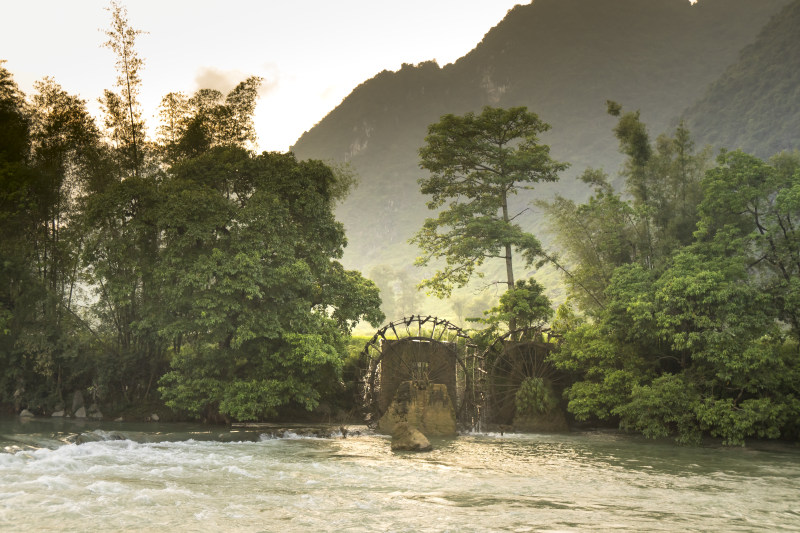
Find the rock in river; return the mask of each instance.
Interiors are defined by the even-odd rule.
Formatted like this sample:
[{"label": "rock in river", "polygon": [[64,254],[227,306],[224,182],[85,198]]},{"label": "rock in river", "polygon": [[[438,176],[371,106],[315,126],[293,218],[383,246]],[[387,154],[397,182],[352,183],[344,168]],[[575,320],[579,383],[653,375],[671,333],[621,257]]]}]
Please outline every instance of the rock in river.
[{"label": "rock in river", "polygon": [[391,450],[418,451],[428,451],[431,447],[430,442],[420,431],[404,422],[395,424],[392,436]]}]

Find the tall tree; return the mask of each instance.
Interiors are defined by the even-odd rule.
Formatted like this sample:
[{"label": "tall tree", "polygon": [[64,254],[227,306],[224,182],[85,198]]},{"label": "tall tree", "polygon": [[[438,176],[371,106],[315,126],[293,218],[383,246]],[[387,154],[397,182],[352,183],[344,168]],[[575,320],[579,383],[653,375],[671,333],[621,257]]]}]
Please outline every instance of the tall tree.
[{"label": "tall tree", "polygon": [[37,92],[32,99],[33,109],[31,134],[32,148],[32,163],[39,173],[47,196],[42,206],[40,229],[33,244],[38,254],[38,270],[49,291],[61,294],[69,305],[76,280],[77,254],[81,244],[69,238],[80,239],[83,232],[75,227],[79,201],[85,196],[88,184],[94,181],[92,174],[96,171],[100,139],[99,132],[87,109],[84,101],[67,93],[49,77],[35,84]]},{"label": "tall tree", "polygon": [[480,114],[468,113],[462,116],[444,115],[439,122],[429,126],[425,144],[420,150],[421,167],[429,171],[431,176],[419,179],[422,193],[432,196],[427,204],[430,210],[442,209],[436,218],[428,218],[421,229],[410,241],[420,246],[424,254],[416,262],[422,266],[443,258],[445,265],[421,285],[440,297],[448,296],[454,288],[464,286],[487,259],[499,259],[505,262],[506,279],[498,282],[514,288],[514,253],[522,253],[526,265],[530,266],[541,251],[540,243],[535,236],[523,230],[515,221],[522,211],[513,212],[509,200],[519,189],[530,188],[533,183],[557,181],[559,172],[568,166],[551,159],[548,146],[540,143],[538,136],[550,127],[524,107],[506,109],[485,107]]},{"label": "tall tree", "polygon": [[123,401],[149,399],[156,380],[163,368],[166,344],[159,332],[160,290],[154,278],[154,269],[158,257],[160,233],[154,221],[159,200],[159,172],[156,165],[146,166],[145,126],[138,98],[141,86],[140,72],[144,63],[136,51],[136,39],[145,32],[131,28],[124,5],[112,0],[108,9],[111,22],[104,45],[116,55],[116,91],[106,90],[101,101],[105,111],[106,136],[110,141],[102,160],[104,179],[95,181],[83,212],[83,223],[87,229],[86,244],[82,257],[87,269],[87,280],[97,296],[92,306],[96,323],[105,342],[104,351],[108,354],[97,368],[97,385]]},{"label": "tall tree", "polygon": [[698,237],[710,246],[721,246],[735,239],[744,238],[743,250],[747,252],[750,265],[763,290],[771,294],[780,318],[788,325],[795,338],[800,342],[800,228],[800,154],[783,153],[774,157],[768,162],[740,151],[722,153],[718,158],[718,166],[707,173],[703,185],[705,197],[699,208],[702,214]]},{"label": "tall tree", "polygon": [[160,123],[157,129],[157,137],[156,141],[162,146],[169,148],[174,146],[178,141],[182,133],[185,122],[188,120],[189,110],[189,104],[187,96],[181,92],[170,92],[162,98],[159,108],[159,115]]},{"label": "tall tree", "polygon": [[170,406],[186,410],[197,417],[252,420],[275,414],[279,407],[291,403],[312,409],[324,391],[339,382],[344,353],[343,338],[361,318],[377,326],[382,317],[377,286],[337,263],[345,243],[343,228],[334,218],[332,208],[339,190],[333,170],[317,161],[298,162],[291,154],[266,153],[255,157],[239,147],[216,147],[196,158],[185,159],[171,168],[162,190],[165,199],[158,220],[165,236],[158,270],[165,292],[166,321],[162,331],[173,340],[172,370],[161,380],[161,391]]},{"label": "tall tree", "polygon": [[10,73],[0,61],[0,231],[3,236],[0,240],[0,340],[0,364],[4,369],[0,377],[0,396],[5,401],[15,399],[19,408],[25,380],[22,355],[17,348],[24,326],[35,312],[36,300],[33,296],[34,280],[30,266],[30,249],[27,245],[27,240],[34,218],[31,207],[35,205],[36,177],[27,164],[30,147],[30,120],[25,108],[24,96]]},{"label": "tall tree", "polygon": [[699,217],[697,208],[702,198],[701,179],[709,161],[709,150],[696,150],[690,134],[681,123],[671,136],[662,133],[652,145],[637,112],[622,113],[619,104],[609,102],[609,113],[620,118],[614,131],[620,142],[620,151],[627,156],[623,172],[628,198],[615,191],[605,172],[588,168],[579,179],[594,189],[594,194],[583,205],[557,195],[552,202],[536,202],[545,210],[551,230],[564,256],[563,260],[555,254],[548,254],[548,260],[565,273],[565,280],[571,294],[585,311],[594,311],[604,306],[606,299],[605,289],[609,286],[614,270],[623,265],[636,262],[650,269],[663,269],[667,260],[675,250],[692,242],[694,230]]},{"label": "tall tree", "polygon": [[628,156],[621,174],[625,177],[626,191],[631,197],[640,229],[638,231],[638,260],[649,268],[659,267],[675,247],[689,244],[698,218],[696,208],[701,199],[700,180],[709,163],[710,153],[708,149],[696,151],[691,135],[682,122],[677,128],[673,136],[662,135],[652,144],[645,124],[640,121],[640,112],[622,112],[622,106],[615,102],[607,101],[608,114],[620,118],[613,131],[619,142],[620,152]]},{"label": "tall tree", "polygon": [[106,90],[102,102],[111,120],[106,123],[112,126],[112,137],[123,146],[128,164],[134,175],[138,175],[141,164],[141,154],[144,137],[144,126],[141,109],[138,99],[141,83],[139,72],[144,63],[137,53],[135,46],[137,37],[145,33],[130,26],[127,17],[127,8],[113,0],[107,9],[111,14],[111,27],[105,32],[108,39],[103,45],[112,50],[117,58],[116,63],[117,77],[116,84],[121,93],[118,95]]},{"label": "tall tree", "polygon": [[[172,155],[178,158],[197,156],[216,146],[234,146],[250,148],[255,144],[256,136],[252,118],[257,103],[258,93],[262,78],[251,76],[239,84],[225,96],[219,91],[212,89],[200,89],[183,104],[178,97],[168,95],[162,103],[162,107],[167,105],[174,109],[180,107],[182,118],[177,122],[176,141],[170,146]],[[171,113],[167,113],[162,119],[170,117]]]},{"label": "tall tree", "polygon": [[7,73],[0,72],[2,91],[0,98],[0,137],[12,132],[15,138],[0,155],[0,230],[3,234],[0,301],[0,345],[5,353],[9,377],[20,382],[13,385],[18,398],[34,408],[42,404],[46,397],[59,401],[63,386],[76,384],[71,378],[82,373],[73,363],[79,352],[78,341],[86,326],[75,309],[75,294],[81,275],[78,258],[84,232],[77,217],[82,199],[95,171],[99,144],[98,131],[82,100],[67,93],[49,77],[35,84],[37,92],[25,103]]}]

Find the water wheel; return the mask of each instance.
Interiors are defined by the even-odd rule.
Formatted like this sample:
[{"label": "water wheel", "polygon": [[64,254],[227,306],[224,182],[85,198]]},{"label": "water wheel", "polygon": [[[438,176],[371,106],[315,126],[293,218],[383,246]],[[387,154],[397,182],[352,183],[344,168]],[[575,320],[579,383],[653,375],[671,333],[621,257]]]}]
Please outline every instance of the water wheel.
[{"label": "water wheel", "polygon": [[430,316],[410,316],[384,326],[375,333],[362,352],[363,377],[361,394],[367,423],[375,424],[388,408],[399,385],[406,380],[421,383],[439,383],[445,385],[455,410],[457,420],[461,426],[471,426],[470,420],[474,418],[475,400],[474,374],[479,371],[475,347],[467,334],[460,328],[445,320]]},{"label": "water wheel", "polygon": [[511,426],[517,413],[518,395],[523,387],[538,386],[552,396],[560,396],[561,388],[561,374],[547,360],[547,355],[557,346],[544,337],[546,332],[539,328],[526,328],[509,332],[498,338],[486,351],[484,356],[487,365],[488,423],[497,425]]}]

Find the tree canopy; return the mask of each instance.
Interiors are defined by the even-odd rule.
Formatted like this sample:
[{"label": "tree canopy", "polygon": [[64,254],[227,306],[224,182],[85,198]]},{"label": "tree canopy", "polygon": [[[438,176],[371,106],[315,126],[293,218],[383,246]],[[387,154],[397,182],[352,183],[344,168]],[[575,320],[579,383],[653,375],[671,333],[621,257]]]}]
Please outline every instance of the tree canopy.
[{"label": "tree canopy", "polygon": [[506,279],[500,282],[512,289],[515,285],[513,260],[515,251],[523,255],[526,265],[530,266],[541,251],[541,245],[534,235],[523,230],[515,220],[521,212],[513,212],[508,199],[523,188],[530,188],[534,183],[557,181],[558,173],[567,166],[550,158],[548,146],[539,142],[539,135],[550,127],[524,107],[506,109],[485,107],[480,114],[468,113],[462,116],[444,115],[439,122],[429,126],[425,144],[420,150],[421,166],[431,174],[419,180],[421,192],[431,197],[428,203],[429,209],[440,210],[436,218],[428,218],[410,242],[419,244],[423,254],[416,263],[423,266],[443,260],[445,264],[431,277],[420,284],[441,298],[448,296],[454,288],[464,286],[487,259],[502,259],[506,267]]},{"label": "tree canopy", "polygon": [[627,198],[615,192],[602,172],[589,170],[582,178],[596,190],[587,203],[579,205],[561,198],[545,206],[567,261],[562,265],[574,301],[584,313],[582,320],[570,320],[563,329],[564,341],[550,361],[572,377],[565,393],[569,409],[578,420],[616,421],[623,427],[651,437],[673,436],[680,443],[696,443],[706,433],[728,444],[742,444],[747,437],[800,436],[800,384],[796,293],[798,252],[794,229],[799,211],[794,199],[800,159],[797,154],[779,154],[768,162],[739,151],[721,153],[713,167],[704,151],[693,152],[691,138],[681,125],[672,138],[662,136],[652,146],[636,112],[623,114],[616,104],[609,108],[620,120],[615,132],[628,159],[623,174],[630,194]]},{"label": "tree canopy", "polygon": [[164,289],[167,318],[162,331],[181,342],[160,390],[170,405],[205,417],[216,411],[233,419],[256,419],[275,414],[277,408],[292,401],[310,409],[316,406],[323,389],[340,378],[344,337],[363,318],[376,325],[383,317],[376,287],[356,272],[344,270],[337,261],[345,242],[342,225],[335,221],[332,213],[336,176],[330,168],[318,162],[299,162],[290,154],[267,154],[252,156],[240,148],[221,147],[173,166],[163,187],[159,219],[164,230],[163,251],[155,273]]},{"label": "tree canopy", "polygon": [[65,406],[76,389],[118,410],[157,399],[188,415],[209,420],[256,420],[272,416],[288,405],[312,410],[321,400],[343,393],[342,370],[347,353],[346,341],[355,325],[363,320],[376,325],[383,320],[377,286],[339,262],[346,244],[343,225],[335,219],[334,208],[355,181],[352,173],[314,160],[298,161],[291,153],[252,153],[255,136],[252,120],[261,79],[249,76],[226,95],[203,88],[190,97],[174,92],[164,97],[157,142],[148,141],[137,99],[144,62],[136,55],[136,37],[144,33],[129,26],[123,6],[112,2],[107,46],[116,54],[117,92],[107,90],[102,101],[105,119],[99,128],[82,101],[48,78],[34,85],[37,92],[28,98],[18,89],[10,73],[0,64],[0,256],[0,401],[47,413]]}]

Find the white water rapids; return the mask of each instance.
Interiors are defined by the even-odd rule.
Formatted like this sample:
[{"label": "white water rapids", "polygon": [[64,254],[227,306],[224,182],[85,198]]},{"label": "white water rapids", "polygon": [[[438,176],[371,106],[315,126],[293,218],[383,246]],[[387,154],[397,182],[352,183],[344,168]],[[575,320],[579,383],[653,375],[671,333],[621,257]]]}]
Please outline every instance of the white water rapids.
[{"label": "white water rapids", "polygon": [[[260,431],[241,431],[174,424],[93,424],[78,429],[45,421],[22,427],[17,421],[0,421],[0,531],[414,531],[800,531],[800,449],[782,444],[765,448],[685,448],[604,432],[556,435],[471,434],[434,442],[434,451],[420,454],[391,452],[388,439],[351,426],[347,439],[335,432],[330,438],[300,437],[295,433],[279,431],[277,438]],[[86,443],[72,444],[79,432]]]}]

